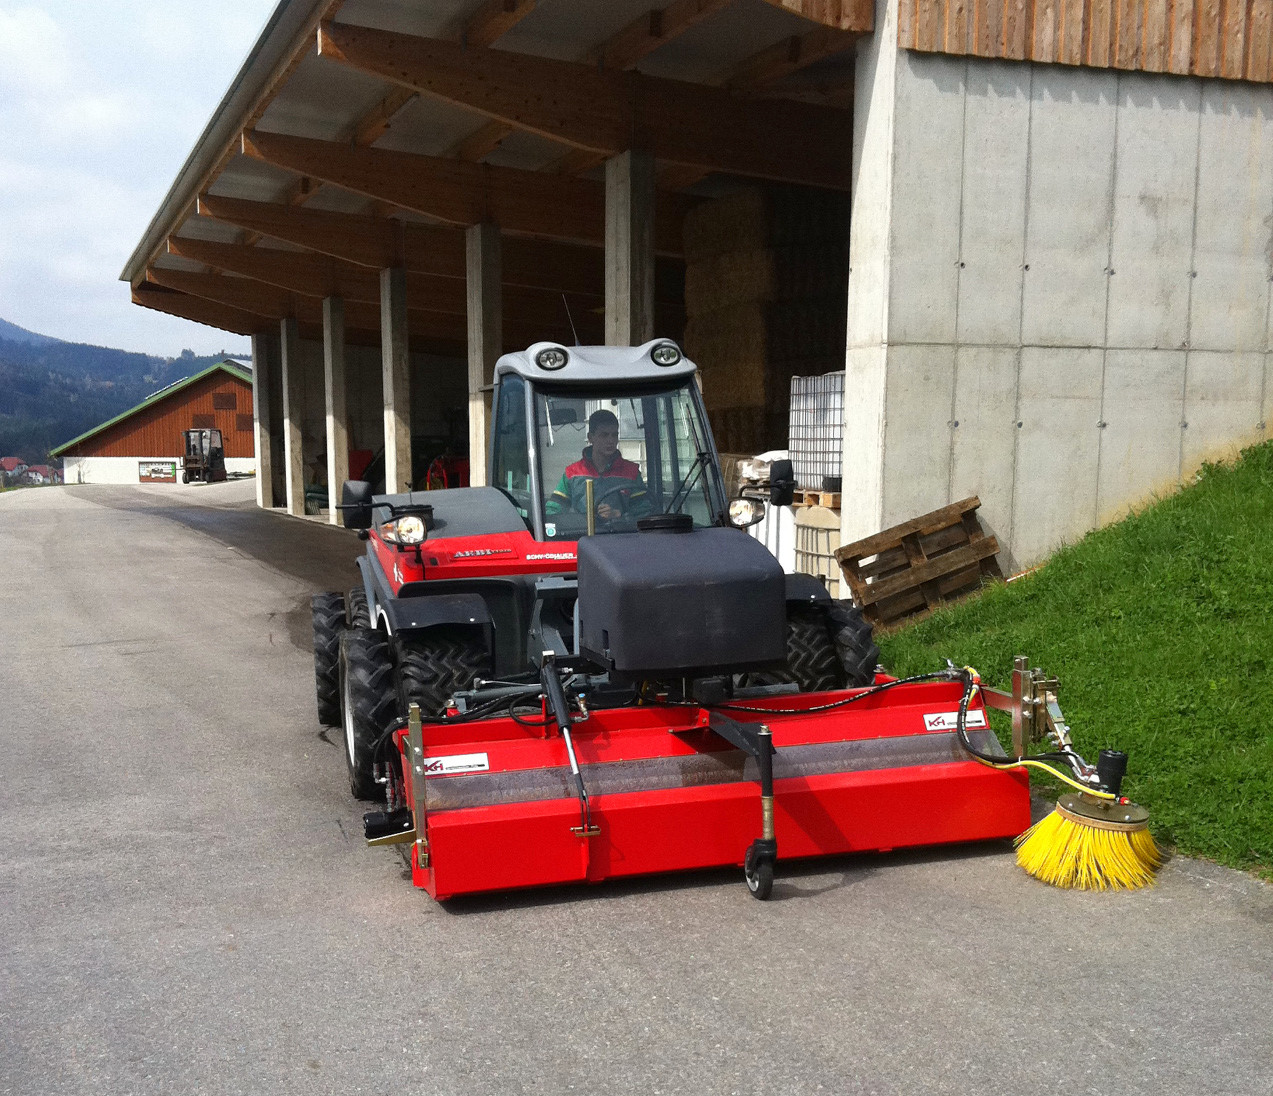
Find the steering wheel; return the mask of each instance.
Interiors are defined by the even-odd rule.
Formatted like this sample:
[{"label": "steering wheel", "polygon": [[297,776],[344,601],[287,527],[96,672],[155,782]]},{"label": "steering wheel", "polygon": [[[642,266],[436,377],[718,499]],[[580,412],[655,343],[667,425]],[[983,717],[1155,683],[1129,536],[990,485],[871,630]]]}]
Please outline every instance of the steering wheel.
[{"label": "steering wheel", "polygon": [[[617,485],[608,489],[593,500],[594,510],[598,508],[611,496],[618,496],[619,501],[617,508],[619,512],[616,516],[621,517],[626,515],[628,507],[628,501],[622,493],[631,489],[624,485]],[[610,519],[603,518],[600,520],[615,520],[613,515]]]}]

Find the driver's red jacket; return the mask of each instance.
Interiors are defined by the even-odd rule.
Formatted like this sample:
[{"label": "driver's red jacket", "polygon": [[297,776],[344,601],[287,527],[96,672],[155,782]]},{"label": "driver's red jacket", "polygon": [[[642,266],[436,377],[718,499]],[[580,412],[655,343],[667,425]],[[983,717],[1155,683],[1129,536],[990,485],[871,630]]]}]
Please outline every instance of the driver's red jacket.
[{"label": "driver's red jacket", "polygon": [[546,512],[558,513],[571,508],[571,493],[569,480],[579,478],[616,478],[636,481],[631,489],[623,492],[630,507],[641,509],[646,502],[646,487],[642,480],[639,465],[627,460],[617,451],[609,466],[603,471],[598,469],[592,460],[592,446],[587,446],[583,451],[582,458],[568,466],[546,504]]}]

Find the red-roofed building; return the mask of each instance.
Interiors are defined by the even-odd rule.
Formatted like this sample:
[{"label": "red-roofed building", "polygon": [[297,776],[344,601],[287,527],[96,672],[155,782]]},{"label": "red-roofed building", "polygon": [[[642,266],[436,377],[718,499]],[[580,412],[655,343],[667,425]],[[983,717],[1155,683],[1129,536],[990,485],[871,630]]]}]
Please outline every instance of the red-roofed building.
[{"label": "red-roofed building", "polygon": [[38,485],[60,483],[62,478],[61,473],[57,470],[45,465],[28,466],[22,476],[22,481],[29,484]]},{"label": "red-roofed building", "polygon": [[28,467],[27,463],[18,457],[4,457],[0,459],[0,473],[10,477],[15,477],[25,471]]}]

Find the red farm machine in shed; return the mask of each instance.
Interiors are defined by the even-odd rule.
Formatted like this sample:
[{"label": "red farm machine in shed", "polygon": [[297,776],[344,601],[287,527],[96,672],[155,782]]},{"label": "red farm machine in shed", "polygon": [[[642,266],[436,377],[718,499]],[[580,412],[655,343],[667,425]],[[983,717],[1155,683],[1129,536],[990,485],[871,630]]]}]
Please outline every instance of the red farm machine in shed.
[{"label": "red farm machine in shed", "polygon": [[[727,498],[691,362],[670,342],[632,348],[535,346],[498,361],[488,486],[373,496],[366,482],[344,485],[343,520],[368,540],[351,594],[314,597],[316,679],[321,720],[342,729],[351,788],[357,797],[384,801],[364,818],[370,844],[408,843],[414,881],[435,897],[726,865],[741,865],[752,894],[767,897],[779,859],[1017,836],[1030,824],[1026,770],[1008,765],[971,674],[952,667],[902,682],[878,673],[870,626],[850,604],[831,600],[819,579],[785,574],[764,546],[740,530],[764,514],[760,497]],[[768,501],[789,501],[790,486],[777,485]]]}]

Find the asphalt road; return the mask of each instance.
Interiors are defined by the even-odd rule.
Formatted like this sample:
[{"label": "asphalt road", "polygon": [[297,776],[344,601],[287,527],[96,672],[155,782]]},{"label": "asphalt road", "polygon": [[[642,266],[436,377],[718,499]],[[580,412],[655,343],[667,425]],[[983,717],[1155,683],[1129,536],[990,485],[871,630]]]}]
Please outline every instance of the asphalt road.
[{"label": "asphalt road", "polygon": [[365,848],[338,747],[315,722],[307,613],[313,590],[348,587],[359,544],[349,533],[254,510],[248,483],[208,487],[64,488],[0,493],[0,759],[0,1093],[705,1093],[1257,1094],[1273,1091],[1273,889],[1238,873],[1177,857],[1152,890],[1116,895],[1055,891],[1023,875],[1005,845],[855,857],[782,868],[773,901],[756,903],[731,870],[437,905],[410,885],[395,850]]}]

